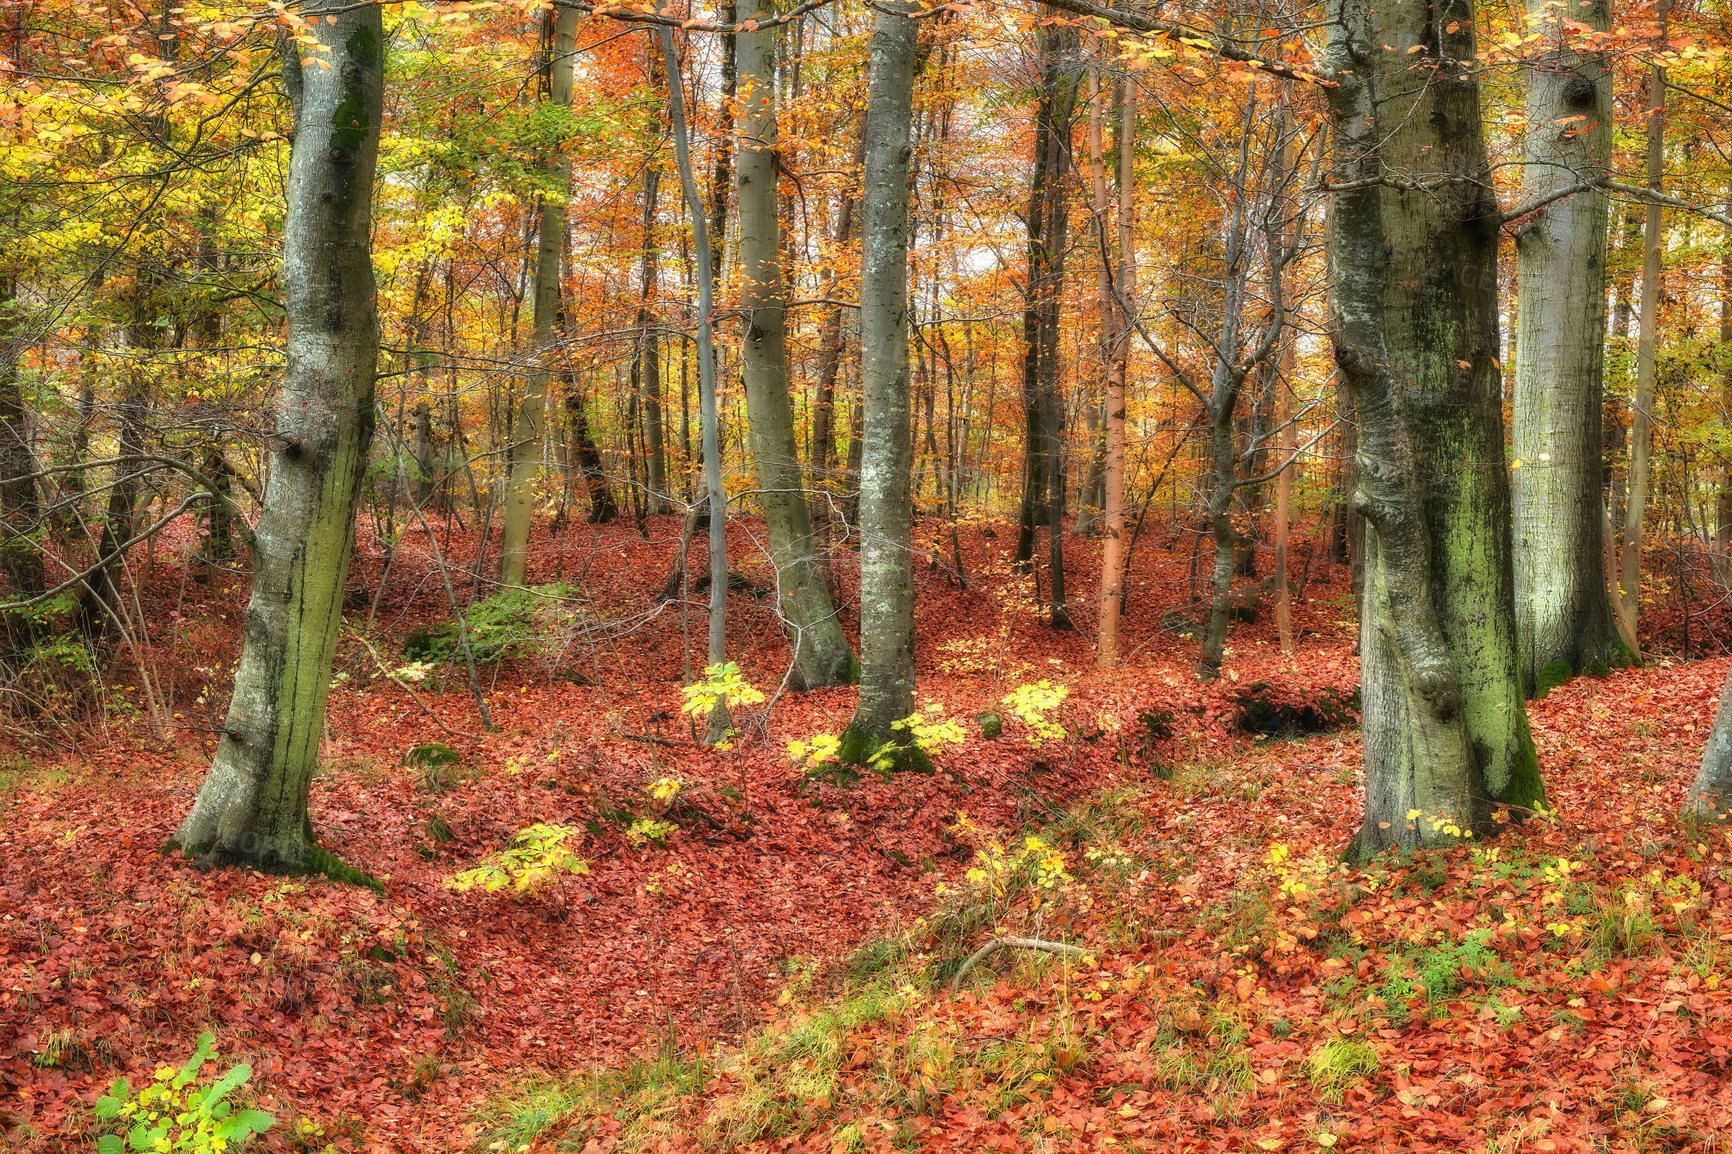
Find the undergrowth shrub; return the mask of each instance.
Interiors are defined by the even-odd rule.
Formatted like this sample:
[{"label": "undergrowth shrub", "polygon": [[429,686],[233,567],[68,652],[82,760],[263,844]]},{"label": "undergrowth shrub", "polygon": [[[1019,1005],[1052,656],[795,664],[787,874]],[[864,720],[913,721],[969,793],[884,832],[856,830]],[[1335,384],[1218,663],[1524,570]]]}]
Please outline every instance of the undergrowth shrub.
[{"label": "undergrowth shrub", "polygon": [[590,865],[565,843],[579,832],[572,827],[537,824],[524,828],[515,836],[511,845],[488,856],[475,866],[448,879],[447,886],[460,892],[478,889],[491,893],[509,887],[519,896],[539,890],[563,874],[588,874]]},{"label": "undergrowth shrub", "polygon": [[101,1135],[97,1142],[97,1154],[123,1154],[127,1150],[187,1154],[216,1154],[245,1145],[253,1136],[267,1132],[275,1123],[272,1115],[253,1109],[235,1110],[228,1097],[251,1080],[252,1067],[240,1063],[208,1086],[195,1086],[200,1070],[214,1053],[214,1035],[207,1031],[199,1036],[194,1052],[179,1070],[167,1065],[156,1069],[154,1082],[135,1093],[125,1078],[116,1079],[108,1094],[98,1100],[93,1111],[100,1125],[125,1129]]},{"label": "undergrowth shrub", "polygon": [[[575,622],[577,616],[570,589],[561,582],[532,587],[506,587],[471,605],[462,615],[471,655],[477,663],[496,663],[510,656],[520,656],[540,651]],[[403,656],[410,661],[439,665],[460,658],[460,632],[455,621],[415,631],[404,643]]]}]

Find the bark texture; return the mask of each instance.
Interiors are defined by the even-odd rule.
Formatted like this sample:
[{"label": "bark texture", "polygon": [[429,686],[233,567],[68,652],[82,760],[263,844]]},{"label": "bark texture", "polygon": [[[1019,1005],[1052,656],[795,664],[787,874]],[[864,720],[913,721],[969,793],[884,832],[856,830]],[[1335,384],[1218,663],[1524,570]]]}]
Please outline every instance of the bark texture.
[{"label": "bark texture", "polygon": [[308,817],[308,790],[317,759],[351,549],[354,514],[373,427],[373,401],[379,337],[370,247],[371,210],[383,92],[383,40],[379,7],[330,4],[310,8],[308,31],[328,48],[329,69],[301,68],[292,43],[285,59],[285,77],[294,107],[295,136],[289,164],[282,278],[287,326],[287,366],[275,429],[274,454],[256,537],[253,586],[234,691],[213,764],[175,838],[185,852],[278,873],[320,872],[359,879],[315,843]]},{"label": "bark texture", "polygon": [[[1333,207],[1330,252],[1336,356],[1353,396],[1359,426],[1357,507],[1366,520],[1361,652],[1367,812],[1352,851],[1361,856],[1389,847],[1446,844],[1488,824],[1494,798],[1529,807],[1544,797],[1521,691],[1515,641],[1508,491],[1502,420],[1496,266],[1500,213],[1492,193],[1474,72],[1474,17],[1467,0],[1338,0],[1327,58],[1336,84],[1328,92],[1334,139],[1333,183],[1346,186]],[[1396,177],[1427,184],[1422,191],[1390,186]]]},{"label": "bark texture", "polygon": [[[543,192],[539,215],[536,274],[534,281],[532,362],[513,433],[510,475],[503,513],[499,581],[502,586],[522,585],[526,578],[528,545],[542,464],[550,372],[547,363],[560,309],[560,257],[565,228],[565,205],[570,173],[564,152],[556,148],[543,166],[549,187]],[[542,68],[543,100],[559,109],[570,105],[578,12],[570,7],[544,13]]]},{"label": "bark texture", "polygon": [[843,737],[843,753],[862,763],[883,743],[897,740],[894,724],[913,713],[915,687],[910,491],[913,456],[908,349],[907,249],[913,89],[919,61],[917,22],[906,15],[916,7],[905,0],[892,0],[879,7],[871,40],[862,215],[861,366],[864,407],[860,491],[861,569],[861,686],[858,707]]},{"label": "bark texture", "polygon": [[783,290],[777,177],[774,30],[739,33],[736,45],[740,86],[736,172],[741,272],[741,308],[746,324],[740,355],[750,443],[778,590],[780,611],[793,635],[794,685],[803,689],[852,682],[856,667],[819,564],[804,488],[789,387],[786,342],[786,298]]},{"label": "bark texture", "polygon": [[[1523,688],[1530,697],[1552,685],[1593,665],[1609,665],[1622,656],[1603,569],[1604,525],[1600,460],[1606,313],[1605,274],[1610,196],[1596,186],[1545,205],[1516,230],[1519,279],[1512,415],[1513,451],[1519,464],[1512,473],[1516,621]],[[1613,126],[1612,79],[1602,54],[1575,51],[1550,0],[1529,0],[1530,24],[1551,42],[1528,70],[1526,106],[1527,134],[1523,202],[1537,201],[1570,186],[1604,177],[1610,163]],[[1609,0],[1594,0],[1567,15],[1600,33],[1610,29]]]}]

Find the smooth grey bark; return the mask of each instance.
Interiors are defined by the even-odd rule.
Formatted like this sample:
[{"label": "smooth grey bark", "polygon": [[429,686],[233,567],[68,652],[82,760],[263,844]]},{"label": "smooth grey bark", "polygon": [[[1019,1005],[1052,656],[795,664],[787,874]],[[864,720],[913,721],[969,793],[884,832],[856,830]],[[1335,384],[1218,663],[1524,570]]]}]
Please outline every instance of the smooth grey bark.
[{"label": "smooth grey bark", "polygon": [[[684,107],[683,83],[670,27],[662,26],[659,34],[670,97],[669,106],[676,161],[692,227],[698,300],[698,331],[697,348],[700,383],[700,418],[708,517],[710,596],[708,632],[708,665],[715,668],[726,663],[727,558],[725,533],[727,500],[722,477],[712,317],[714,283],[711,244],[691,161]],[[718,701],[711,715],[706,739],[711,743],[721,740],[730,723],[726,704]]]},{"label": "smooth grey bark", "polygon": [[[560,264],[570,172],[565,153],[556,146],[542,165],[550,186],[542,194],[539,214],[536,265],[533,283],[533,358],[513,432],[507,493],[504,504],[498,581],[503,586],[520,586],[525,580],[537,485],[541,474],[550,374],[547,363],[560,311]],[[542,100],[561,110],[570,106],[578,13],[575,8],[558,8],[544,14],[541,72]]]},{"label": "smooth grey bark", "polygon": [[919,65],[918,23],[907,15],[917,7],[906,0],[892,0],[878,7],[870,46],[862,218],[861,369],[864,408],[860,490],[861,570],[861,689],[856,711],[843,736],[843,759],[864,765],[881,746],[899,740],[893,725],[913,713],[915,690],[911,513],[912,430],[909,370],[907,265],[913,89]]},{"label": "smooth grey bark", "polygon": [[325,46],[329,69],[299,66],[298,47],[290,41],[284,57],[285,80],[294,108],[295,135],[289,162],[282,275],[287,332],[287,366],[273,434],[273,458],[256,537],[252,592],[234,690],[212,766],[174,840],[186,854],[281,873],[319,872],[364,881],[316,844],[308,815],[308,797],[323,725],[352,544],[354,515],[372,431],[379,336],[370,245],[372,199],[383,99],[383,41],[380,7],[324,1],[308,8],[307,32]]},{"label": "smooth grey bark", "polygon": [[[1548,683],[1560,679],[1560,664],[1573,673],[1614,662],[1624,653],[1611,610],[1603,561],[1604,548],[1601,447],[1606,308],[1605,278],[1610,200],[1604,188],[1592,187],[1547,204],[1517,228],[1518,284],[1512,415],[1513,452],[1519,464],[1512,471],[1516,627],[1524,692],[1532,697],[1546,668]],[[1607,175],[1613,134],[1612,77],[1602,53],[1577,51],[1552,0],[1528,0],[1530,27],[1547,35],[1548,45],[1528,67],[1525,114],[1528,128],[1522,202],[1537,202],[1561,189]],[[1567,13],[1568,18],[1601,33],[1610,29],[1610,0],[1594,0]]]},{"label": "smooth grey bark", "polygon": [[1732,668],[1728,669],[1728,677],[1721,696],[1715,718],[1696,774],[1686,798],[1684,811],[1687,818],[1719,823],[1732,819]]},{"label": "smooth grey bark", "polygon": [[[1366,788],[1365,819],[1351,851],[1361,857],[1389,847],[1449,844],[1488,826],[1494,799],[1529,808],[1544,797],[1527,723],[1516,655],[1508,489],[1502,421],[1496,266],[1501,216],[1491,188],[1475,71],[1474,12],[1469,0],[1336,0],[1326,61],[1334,84],[1327,90],[1334,144],[1330,258],[1336,359],[1353,394],[1359,426],[1357,507],[1366,520],[1361,652]],[[1395,179],[1426,183],[1422,192],[1390,187]]]},{"label": "smooth grey bark", "polygon": [[[748,431],[782,615],[793,634],[793,687],[811,688],[852,682],[856,667],[818,560],[805,493],[789,387],[786,342],[786,302],[781,272],[775,77],[775,30],[739,32],[736,44],[739,86],[736,179],[741,276],[740,305],[746,324],[741,347],[741,368],[748,418]],[[757,18],[768,20],[774,13],[760,11]]]}]

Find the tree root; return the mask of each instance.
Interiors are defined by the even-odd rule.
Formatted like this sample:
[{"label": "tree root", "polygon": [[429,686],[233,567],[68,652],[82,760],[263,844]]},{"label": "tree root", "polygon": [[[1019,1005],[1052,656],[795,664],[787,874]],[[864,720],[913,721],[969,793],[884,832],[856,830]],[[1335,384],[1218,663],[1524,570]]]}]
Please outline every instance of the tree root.
[{"label": "tree root", "polygon": [[1085,957],[1090,952],[1080,946],[1038,939],[1007,936],[999,936],[993,938],[979,948],[964,961],[952,977],[949,988],[952,995],[958,990],[961,982],[977,964],[1000,949],[1013,948],[1049,953],[1062,956]]}]

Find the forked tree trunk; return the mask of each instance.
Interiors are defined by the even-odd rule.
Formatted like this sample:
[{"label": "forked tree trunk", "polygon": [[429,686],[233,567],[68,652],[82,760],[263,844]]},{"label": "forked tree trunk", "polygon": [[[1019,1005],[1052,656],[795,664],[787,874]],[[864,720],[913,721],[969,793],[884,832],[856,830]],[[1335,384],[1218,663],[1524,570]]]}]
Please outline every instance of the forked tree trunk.
[{"label": "forked tree trunk", "polygon": [[213,764],[174,839],[186,854],[278,873],[320,872],[353,879],[360,877],[316,845],[308,815],[308,793],[319,749],[351,549],[354,515],[373,426],[373,401],[379,336],[370,248],[371,206],[383,95],[382,9],[374,5],[346,6],[327,0],[308,9],[307,32],[328,48],[329,69],[300,67],[298,44],[288,42],[283,71],[294,109],[295,132],[288,173],[282,280],[287,327],[287,367],[275,424],[274,456],[256,535],[252,588],[234,691]]},{"label": "forked tree trunk", "polygon": [[[1448,844],[1489,825],[1493,800],[1530,807],[1544,797],[1521,692],[1513,615],[1509,504],[1502,421],[1496,266],[1501,216],[1491,189],[1475,74],[1474,13],[1469,0],[1337,0],[1328,53],[1334,84],[1327,92],[1334,135],[1333,183],[1347,185],[1334,206],[1330,249],[1336,358],[1352,390],[1359,425],[1357,506],[1366,519],[1361,650],[1367,811],[1352,851],[1361,857],[1388,847]],[[1423,193],[1385,187],[1396,174],[1402,179],[1433,182]]]},{"label": "forked tree trunk", "polygon": [[[1514,526],[1515,607],[1523,688],[1529,696],[1572,675],[1595,665],[1609,665],[1624,654],[1608,597],[1604,569],[1601,430],[1606,311],[1605,280],[1609,195],[1597,186],[1549,203],[1520,226],[1516,234],[1519,274],[1512,425],[1515,466],[1511,480]],[[1530,21],[1552,40],[1546,52],[1529,67],[1526,108],[1527,158],[1522,198],[1531,201],[1607,173],[1612,146],[1612,79],[1601,53],[1576,51],[1551,0],[1529,0]],[[1610,27],[1609,0],[1595,0],[1588,6],[1570,10],[1568,18],[1603,33]]]},{"label": "forked tree trunk", "polygon": [[[529,540],[541,471],[550,373],[547,362],[560,308],[560,255],[565,229],[566,199],[570,176],[569,162],[556,143],[543,166],[549,187],[542,194],[539,218],[536,270],[534,278],[532,363],[515,424],[507,495],[504,504],[498,580],[502,586],[518,586],[525,583]],[[545,13],[541,68],[544,101],[562,109],[570,104],[578,11],[573,8],[559,8]]]},{"label": "forked tree trunk", "polygon": [[774,94],[776,32],[759,30],[737,34],[737,60],[741,93],[737,115],[739,144],[736,165],[742,312],[746,319],[741,359],[750,441],[781,610],[794,637],[794,686],[802,689],[852,682],[856,667],[819,564],[805,495],[789,391],[777,191],[777,130]]},{"label": "forked tree trunk", "polygon": [[913,713],[915,688],[910,487],[913,459],[908,354],[907,250],[913,88],[918,67],[918,24],[907,15],[917,7],[908,0],[892,0],[878,7],[870,49],[862,224],[861,338],[864,433],[860,489],[861,562],[861,688],[857,709],[843,736],[843,758],[863,765],[886,743],[902,739],[893,726]]}]

